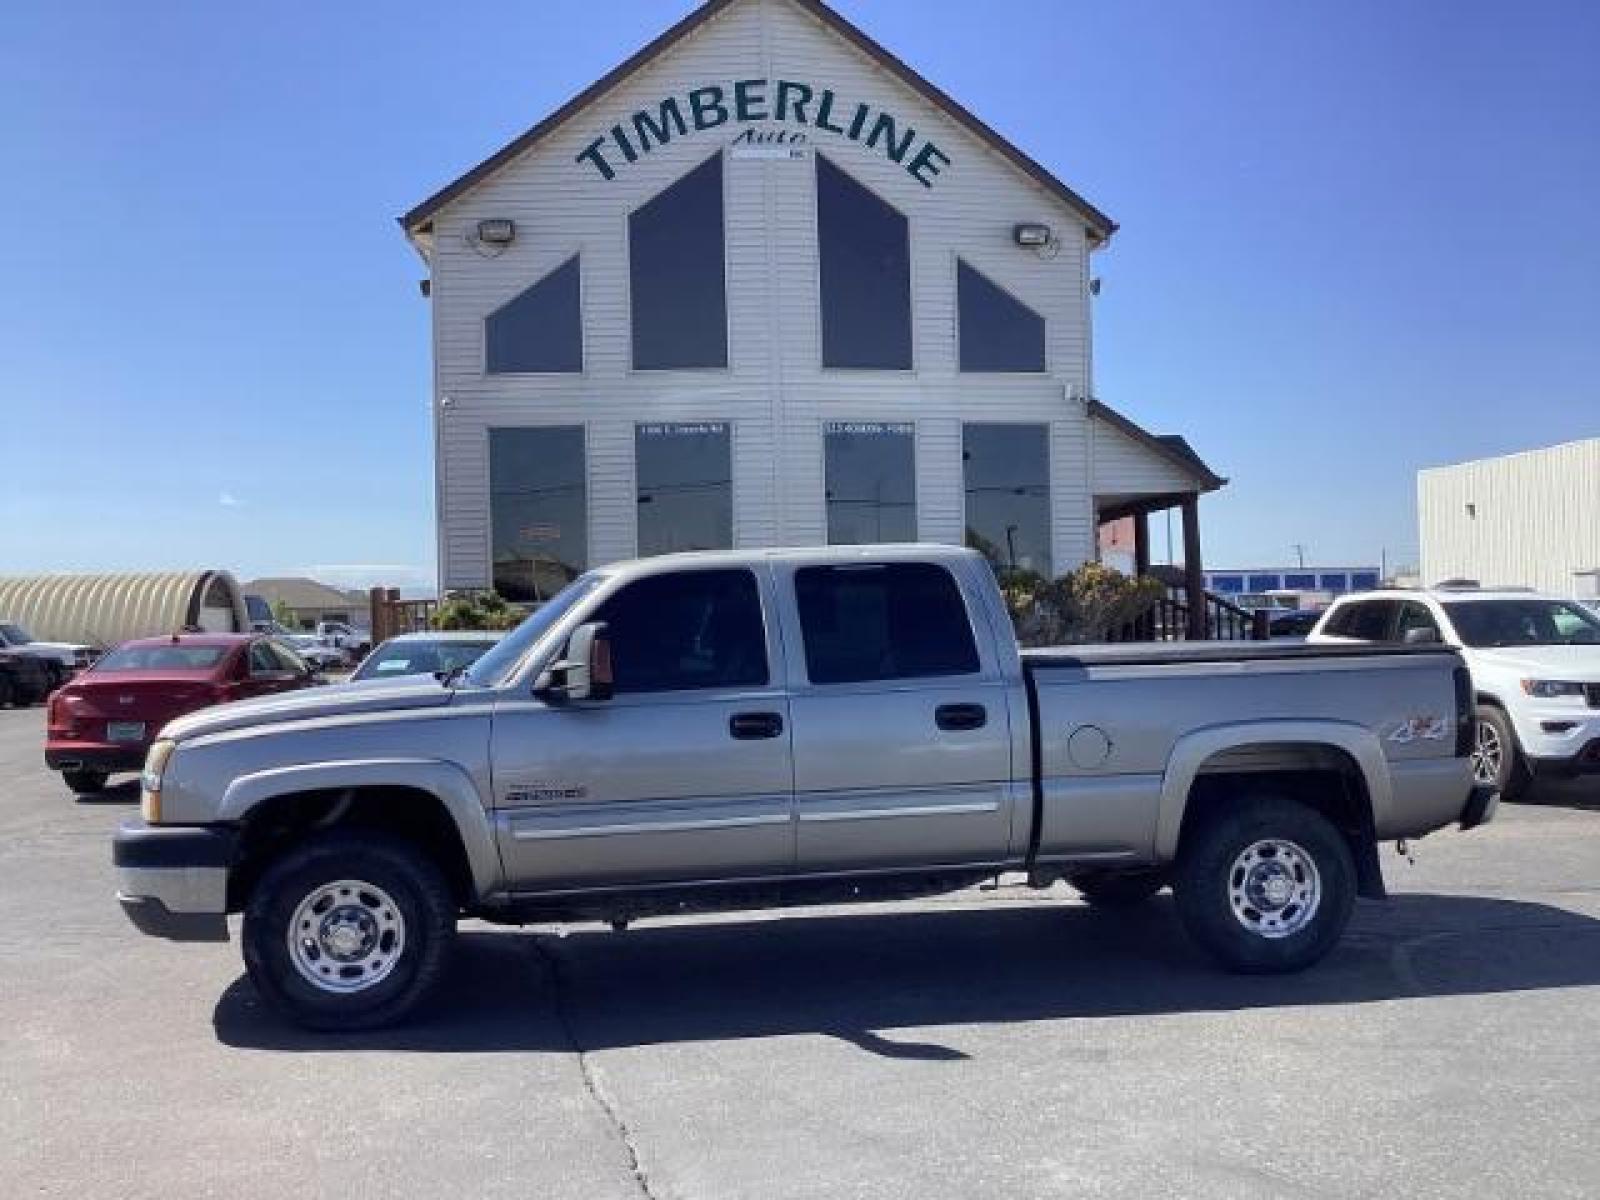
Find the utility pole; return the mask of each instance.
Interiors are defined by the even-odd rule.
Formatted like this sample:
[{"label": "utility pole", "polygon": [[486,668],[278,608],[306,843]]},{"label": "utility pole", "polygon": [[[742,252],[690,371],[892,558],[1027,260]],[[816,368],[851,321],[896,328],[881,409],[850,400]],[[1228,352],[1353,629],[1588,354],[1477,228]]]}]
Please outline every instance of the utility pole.
[{"label": "utility pole", "polygon": [[1305,544],[1297,543],[1292,546],[1296,553],[1298,562],[1298,567],[1303,570],[1305,566]]}]

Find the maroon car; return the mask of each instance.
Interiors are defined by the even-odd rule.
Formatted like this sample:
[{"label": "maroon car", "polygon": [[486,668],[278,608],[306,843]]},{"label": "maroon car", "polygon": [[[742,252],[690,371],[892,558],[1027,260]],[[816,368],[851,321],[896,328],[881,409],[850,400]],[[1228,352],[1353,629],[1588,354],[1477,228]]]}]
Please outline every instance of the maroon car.
[{"label": "maroon car", "polygon": [[290,646],[274,638],[253,634],[176,634],[169,637],[138,639],[119,645],[50,696],[47,719],[46,765],[60,772],[74,793],[98,793],[113,772],[141,770],[147,749],[166,722],[209,705],[306,687],[316,681],[314,671]]}]

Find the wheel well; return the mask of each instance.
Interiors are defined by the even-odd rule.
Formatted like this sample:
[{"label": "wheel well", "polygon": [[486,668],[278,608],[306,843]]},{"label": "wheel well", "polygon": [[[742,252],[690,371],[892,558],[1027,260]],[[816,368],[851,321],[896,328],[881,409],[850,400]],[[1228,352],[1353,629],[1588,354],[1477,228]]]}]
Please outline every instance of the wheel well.
[{"label": "wheel well", "polygon": [[380,831],[410,840],[434,860],[444,873],[458,904],[468,904],[474,892],[470,864],[459,831],[443,802],[430,791],[409,787],[370,786],[345,789],[319,789],[276,796],[252,808],[240,824],[239,854],[228,880],[228,911],[241,911],[258,879],[273,860],[312,833],[328,829]]},{"label": "wheel well", "polygon": [[1269,796],[1286,798],[1310,807],[1327,818],[1347,838],[1357,869],[1358,895],[1381,899],[1385,894],[1378,858],[1374,817],[1366,780],[1358,764],[1347,752],[1333,745],[1310,743],[1283,743],[1245,747],[1221,752],[1203,763],[1189,793],[1179,836],[1179,854],[1191,831],[1215,812],[1244,796]]}]

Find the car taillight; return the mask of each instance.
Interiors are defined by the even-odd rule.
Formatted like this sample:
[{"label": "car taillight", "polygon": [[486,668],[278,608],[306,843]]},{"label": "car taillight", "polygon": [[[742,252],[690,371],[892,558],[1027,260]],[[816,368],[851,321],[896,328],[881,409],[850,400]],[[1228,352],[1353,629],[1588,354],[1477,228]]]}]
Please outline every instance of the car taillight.
[{"label": "car taillight", "polygon": [[1456,712],[1456,736],[1455,757],[1469,757],[1473,752],[1475,740],[1475,711],[1474,694],[1469,670],[1464,664],[1454,668],[1454,685]]}]

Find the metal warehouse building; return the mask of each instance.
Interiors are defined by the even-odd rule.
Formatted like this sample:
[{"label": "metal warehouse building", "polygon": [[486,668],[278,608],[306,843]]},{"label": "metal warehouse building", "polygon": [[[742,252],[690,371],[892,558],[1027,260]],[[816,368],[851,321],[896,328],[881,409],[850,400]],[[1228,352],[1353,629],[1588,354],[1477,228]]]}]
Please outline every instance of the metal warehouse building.
[{"label": "metal warehouse building", "polygon": [[66,574],[0,578],[0,620],[18,621],[37,639],[107,646],[135,637],[156,636],[192,627],[218,633],[249,630],[250,623],[238,582],[226,570],[92,575]]},{"label": "metal warehouse building", "polygon": [[1562,595],[1595,595],[1600,558],[1600,437],[1506,456],[1423,470],[1417,477],[1422,576],[1429,583],[1449,578],[1470,578],[1484,583],[1527,586]]},{"label": "metal warehouse building", "polygon": [[1134,516],[1140,565],[1148,564],[1148,514],[1181,508],[1190,584],[1201,588],[1198,496],[1224,484],[1180,437],[1154,435],[1093,397],[1090,255],[1113,235],[1113,222],[1069,187],[818,0],[711,0],[540,124],[400,219],[407,237],[429,265],[433,323],[438,540],[442,587],[495,589],[519,602],[542,599],[585,567],[625,557],[691,548],[918,540],[978,545],[997,562],[1057,575],[1094,556],[1098,523]]}]

